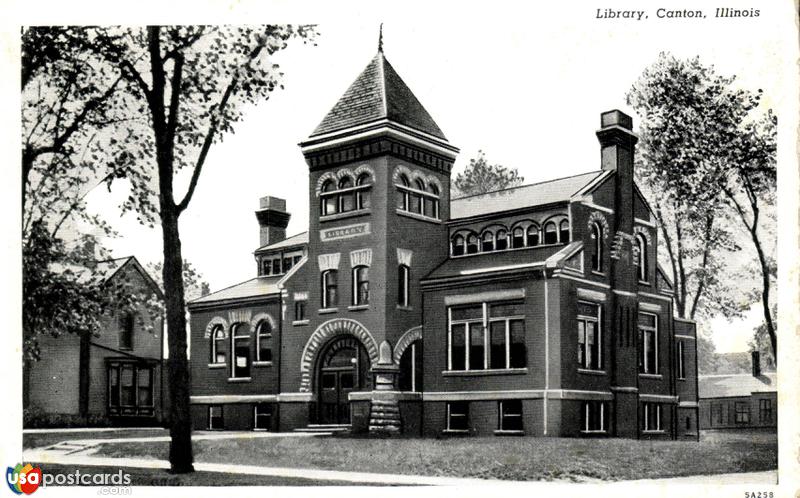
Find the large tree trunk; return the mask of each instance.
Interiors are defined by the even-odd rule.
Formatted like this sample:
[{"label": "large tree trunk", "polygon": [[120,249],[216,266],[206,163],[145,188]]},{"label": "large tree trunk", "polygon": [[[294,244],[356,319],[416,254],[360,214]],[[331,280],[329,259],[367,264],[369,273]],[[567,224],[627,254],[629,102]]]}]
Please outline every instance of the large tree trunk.
[{"label": "large tree trunk", "polygon": [[763,311],[766,325],[771,345],[774,360],[777,365],[777,342],[775,326],[771,314],[769,300],[770,293],[769,268],[755,227],[749,231],[757,252],[762,274],[762,290],[761,294]]},{"label": "large tree trunk", "polygon": [[162,227],[164,246],[164,259],[163,276],[166,304],[169,358],[167,364],[167,370],[170,399],[169,411],[170,417],[170,434],[171,438],[169,458],[172,472],[184,473],[193,471],[193,460],[191,434],[190,396],[189,389],[190,383],[187,350],[184,292],[182,280],[182,258],[177,215],[173,212],[162,216]]}]

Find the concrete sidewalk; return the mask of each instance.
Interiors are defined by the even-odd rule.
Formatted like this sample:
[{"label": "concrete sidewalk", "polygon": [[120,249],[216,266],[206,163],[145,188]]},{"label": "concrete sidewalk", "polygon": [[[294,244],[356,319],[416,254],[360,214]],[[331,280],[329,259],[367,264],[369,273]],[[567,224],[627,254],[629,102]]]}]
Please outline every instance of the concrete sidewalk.
[{"label": "concrete sidewalk", "polygon": [[778,474],[777,470],[771,471],[723,474],[711,475],[705,475],[687,476],[659,479],[646,480],[626,481],[626,483],[633,484],[649,484],[653,485],[662,484],[681,484],[704,485],[725,485],[730,484],[734,485],[753,484],[777,484]]}]

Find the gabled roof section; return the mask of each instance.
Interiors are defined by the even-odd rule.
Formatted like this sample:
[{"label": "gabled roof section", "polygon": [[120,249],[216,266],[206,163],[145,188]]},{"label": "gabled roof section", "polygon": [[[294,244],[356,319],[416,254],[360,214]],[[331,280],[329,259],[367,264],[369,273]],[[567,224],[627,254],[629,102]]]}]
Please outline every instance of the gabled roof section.
[{"label": "gabled roof section", "polygon": [[308,232],[302,232],[275,243],[263,246],[259,248],[255,251],[256,253],[268,251],[289,247],[308,244]]},{"label": "gabled roof section", "polygon": [[428,134],[443,140],[447,139],[436,123],[384,56],[383,52],[379,51],[310,135],[309,139],[322,135],[386,119]]},{"label": "gabled roof section", "polygon": [[451,219],[469,218],[475,216],[518,209],[540,205],[544,205],[562,201],[567,201],[585,186],[605,172],[599,170],[568,177],[476,195],[451,200]]},{"label": "gabled roof section", "polygon": [[777,380],[776,373],[765,373],[757,377],[747,374],[711,375],[698,377],[699,396],[701,399],[708,398],[712,398],[742,396],[749,396],[753,393],[760,392],[777,392]]},{"label": "gabled roof section", "polygon": [[54,263],[50,265],[50,269],[57,272],[62,272],[69,271],[76,275],[77,282],[85,284],[104,284],[108,282],[121,272],[123,268],[129,265],[142,275],[144,280],[159,297],[163,299],[163,292],[159,286],[148,272],[139,262],[135,256],[128,256],[105,260],[97,261],[91,266],[85,266],[73,264],[68,264]]},{"label": "gabled roof section", "polygon": [[197,305],[228,301],[233,301],[251,298],[265,297],[269,295],[278,294],[280,291],[278,284],[283,276],[273,276],[271,277],[257,277],[196,299],[187,303],[193,306]]}]

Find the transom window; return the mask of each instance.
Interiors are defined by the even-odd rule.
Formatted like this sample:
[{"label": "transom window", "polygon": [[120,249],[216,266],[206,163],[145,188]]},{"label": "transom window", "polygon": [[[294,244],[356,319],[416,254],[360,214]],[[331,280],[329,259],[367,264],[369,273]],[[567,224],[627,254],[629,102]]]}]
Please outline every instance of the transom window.
[{"label": "transom window", "polygon": [[501,431],[523,431],[523,408],[521,400],[504,400],[499,402],[499,412],[498,429]]},{"label": "transom window", "polygon": [[272,327],[269,321],[263,319],[257,326],[256,341],[257,341],[256,350],[256,361],[265,362],[272,362],[272,350],[271,346],[272,340]]},{"label": "transom window", "polygon": [[468,422],[469,405],[468,402],[459,401],[461,402],[448,402],[446,407],[447,411],[447,422],[446,429],[450,431],[460,431],[467,432],[469,427]]},{"label": "transom window", "polygon": [[658,374],[658,341],[657,316],[649,313],[639,313],[638,324],[640,350],[639,365],[641,373],[650,374]]},{"label": "transom window", "polygon": [[420,178],[415,179],[413,183],[410,183],[407,177],[401,173],[395,186],[397,190],[397,201],[396,206],[398,210],[416,214],[433,219],[440,219],[440,192],[439,188],[435,183],[431,182],[427,184]]},{"label": "transom window", "polygon": [[220,325],[216,325],[212,331],[211,336],[211,353],[210,362],[214,364],[226,364],[225,337],[225,333],[223,327]]},{"label": "transom window", "polygon": [[522,302],[509,302],[507,303],[484,303],[466,306],[451,307],[449,311],[448,358],[449,371],[522,368],[526,368],[527,350],[525,341],[524,318]]},{"label": "transom window", "polygon": [[590,433],[604,433],[607,429],[607,422],[606,403],[601,401],[585,401],[583,404],[583,412],[582,416],[583,420],[583,432]]},{"label": "transom window", "polygon": [[353,283],[352,304],[357,306],[369,304],[369,268],[366,266],[358,266],[353,269]]},{"label": "transom window", "polygon": [[644,419],[644,431],[653,432],[658,432],[662,431],[662,408],[661,404],[645,402],[643,403]]},{"label": "transom window", "polygon": [[600,324],[601,310],[600,305],[593,303],[579,302],[577,319],[578,327],[578,363],[580,368],[595,370],[602,370],[602,337]]},{"label": "transom window", "polygon": [[320,214],[324,216],[361,210],[367,210],[370,206],[370,197],[372,185],[372,177],[367,173],[362,173],[355,181],[351,176],[347,175],[342,176],[336,184],[332,179],[324,181],[320,189]]},{"label": "transom window", "polygon": [[231,348],[233,361],[231,367],[231,378],[250,378],[250,337],[248,325],[243,323],[236,323],[231,328]]}]

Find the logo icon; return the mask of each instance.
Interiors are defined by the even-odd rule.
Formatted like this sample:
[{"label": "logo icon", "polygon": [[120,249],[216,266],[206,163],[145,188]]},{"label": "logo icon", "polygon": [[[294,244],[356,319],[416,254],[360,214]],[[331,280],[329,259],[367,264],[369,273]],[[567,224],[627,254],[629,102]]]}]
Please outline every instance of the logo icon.
[{"label": "logo icon", "polygon": [[7,466],[6,479],[9,487],[16,495],[24,494],[29,495],[37,490],[42,480],[42,473],[40,467],[34,467],[29,463],[24,465],[20,463],[13,468]]}]

